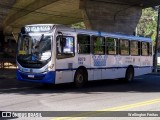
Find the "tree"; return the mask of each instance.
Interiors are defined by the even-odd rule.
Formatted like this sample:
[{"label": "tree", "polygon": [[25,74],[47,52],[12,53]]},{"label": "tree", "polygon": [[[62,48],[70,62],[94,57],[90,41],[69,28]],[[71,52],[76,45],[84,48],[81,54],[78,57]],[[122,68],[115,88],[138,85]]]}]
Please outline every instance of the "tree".
[{"label": "tree", "polygon": [[149,37],[153,39],[151,40],[155,41],[156,36],[156,32],[157,24],[158,15],[156,10],[152,8],[147,8],[142,10],[142,14],[141,19],[140,19],[138,24],[137,27],[137,35],[140,36]]}]

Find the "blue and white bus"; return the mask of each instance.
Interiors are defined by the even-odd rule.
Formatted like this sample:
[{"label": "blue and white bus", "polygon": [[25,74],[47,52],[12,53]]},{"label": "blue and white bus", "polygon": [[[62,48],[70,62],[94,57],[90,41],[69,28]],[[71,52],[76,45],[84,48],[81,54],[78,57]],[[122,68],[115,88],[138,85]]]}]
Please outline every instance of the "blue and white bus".
[{"label": "blue and white bus", "polygon": [[152,42],[150,38],[139,37],[119,34],[114,34],[103,32],[94,31],[79,29],[72,28],[65,26],[61,25],[49,24],[34,24],[23,26],[19,35],[18,41],[17,60],[17,68],[16,76],[18,80],[23,81],[45,83],[56,84],[73,82],[76,87],[81,87],[88,81],[96,80],[109,79],[124,78],[124,81],[132,81],[134,77],[152,72],[153,60],[152,51]]}]

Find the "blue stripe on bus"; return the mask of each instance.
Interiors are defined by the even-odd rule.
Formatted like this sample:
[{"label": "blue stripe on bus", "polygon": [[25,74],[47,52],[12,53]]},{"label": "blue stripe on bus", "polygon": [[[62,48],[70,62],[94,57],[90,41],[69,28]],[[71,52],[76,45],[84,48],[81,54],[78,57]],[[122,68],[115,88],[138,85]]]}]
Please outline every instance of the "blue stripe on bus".
[{"label": "blue stripe on bus", "polygon": [[[96,68],[87,68],[87,70],[98,69],[118,69],[127,68],[129,66],[125,67],[110,67]],[[70,69],[56,69],[56,71],[64,71],[77,70],[77,68],[74,68]],[[152,68],[154,66],[134,66],[134,68],[144,68],[151,67]]]}]

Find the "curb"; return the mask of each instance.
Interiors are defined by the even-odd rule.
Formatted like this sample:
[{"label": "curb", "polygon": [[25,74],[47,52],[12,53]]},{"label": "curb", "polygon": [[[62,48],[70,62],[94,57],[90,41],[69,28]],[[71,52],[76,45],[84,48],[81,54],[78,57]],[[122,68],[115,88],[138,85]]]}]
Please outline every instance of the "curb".
[{"label": "curb", "polygon": [[155,75],[160,76],[160,72],[155,72],[147,74],[148,75]]}]

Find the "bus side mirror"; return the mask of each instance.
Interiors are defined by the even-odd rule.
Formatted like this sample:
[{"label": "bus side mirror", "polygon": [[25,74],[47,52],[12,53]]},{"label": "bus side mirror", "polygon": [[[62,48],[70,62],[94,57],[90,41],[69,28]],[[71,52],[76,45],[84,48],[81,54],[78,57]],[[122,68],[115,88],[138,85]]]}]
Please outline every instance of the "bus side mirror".
[{"label": "bus side mirror", "polygon": [[66,38],[64,38],[62,32],[58,31],[57,41],[60,40],[60,45],[63,47],[67,46],[66,45]]},{"label": "bus side mirror", "polygon": [[24,26],[23,28],[22,26],[21,31],[22,34],[26,34],[26,31]]}]

